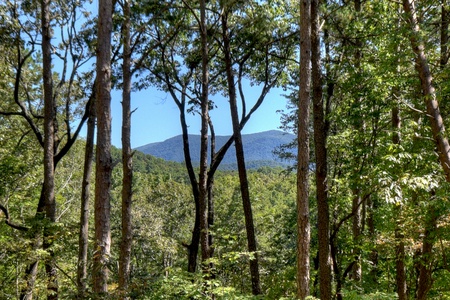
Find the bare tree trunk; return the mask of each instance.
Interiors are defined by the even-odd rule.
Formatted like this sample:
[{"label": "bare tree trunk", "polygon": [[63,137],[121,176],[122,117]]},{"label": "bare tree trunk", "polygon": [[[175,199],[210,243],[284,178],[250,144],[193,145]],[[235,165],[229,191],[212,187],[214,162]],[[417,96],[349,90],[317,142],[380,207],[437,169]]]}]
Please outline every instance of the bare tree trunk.
[{"label": "bare tree trunk", "polygon": [[130,1],[124,1],[124,18],[122,42],[123,44],[123,94],[122,105],[123,109],[122,130],[122,159],[123,173],[122,196],[122,238],[120,247],[119,268],[119,289],[121,293],[120,297],[123,299],[129,299],[126,295],[130,276],[130,266],[132,242],[132,181],[133,177],[132,164],[132,153],[130,135],[131,137],[131,58],[131,45],[130,28],[131,22]]},{"label": "bare tree trunk", "polygon": [[414,0],[403,0],[403,7],[408,19],[408,22],[411,27],[410,41],[413,50],[416,56],[416,63],[418,71],[425,103],[427,107],[427,113],[429,116],[433,137],[436,144],[440,162],[447,180],[445,181],[450,182],[450,147],[447,139],[445,135],[445,128],[436,97],[435,90],[432,84],[432,78],[425,53],[423,42],[419,40],[420,30],[416,14]]},{"label": "bare tree trunk", "polygon": [[[214,164],[214,159],[216,148],[216,143],[214,127],[211,119],[209,119],[210,139],[210,153],[211,157],[210,168],[208,172],[207,184],[208,198],[208,228],[212,228],[214,225],[215,208],[214,205],[214,174],[215,172],[211,170],[212,164]],[[210,231],[209,235],[210,257],[213,258],[214,254],[215,247],[213,246],[214,242],[214,238],[212,233]],[[214,265],[212,262],[210,265],[211,269],[214,269]],[[211,274],[212,278],[215,278],[215,274]]]},{"label": "bare tree trunk", "polygon": [[361,243],[362,223],[362,205],[361,200],[362,201],[360,189],[354,189],[353,191],[352,210],[354,213],[352,227],[352,231],[353,241],[355,245],[353,249],[352,248],[354,259],[354,263],[352,269],[352,279],[355,281],[361,281],[362,277],[361,260],[361,252],[360,247]]},{"label": "bare tree trunk", "polygon": [[367,216],[366,221],[367,219],[368,233],[373,245],[374,245],[370,252],[369,257],[368,257],[371,267],[367,281],[368,282],[373,285],[378,285],[378,271],[379,273],[378,263],[379,257],[377,247],[375,246],[378,237],[375,226],[375,222],[374,213],[376,209],[374,206],[374,202],[372,198],[373,197],[369,197],[367,201]]},{"label": "bare tree trunk", "polygon": [[[55,117],[56,112],[55,103],[53,95],[53,91],[51,47],[51,39],[52,37],[50,25],[50,0],[41,0],[41,16],[42,38],[43,72],[44,104],[44,201],[46,218],[53,224],[56,220],[56,205],[54,191],[54,156],[56,148],[55,143]],[[51,300],[58,299],[58,288],[56,262],[55,254],[51,248],[52,243],[49,236],[52,236],[52,225],[45,225],[44,232],[43,249],[48,251],[50,255],[45,263],[45,267],[47,275],[47,299]]]},{"label": "bare tree trunk", "polygon": [[433,283],[432,275],[433,267],[432,263],[433,261],[433,248],[435,237],[436,239],[437,222],[439,215],[434,207],[433,207],[436,200],[432,199],[436,196],[433,190],[431,193],[432,198],[429,204],[430,207],[425,218],[425,231],[422,243],[422,251],[419,260],[419,274],[417,292],[416,300],[424,300],[428,299],[427,295],[431,288]]},{"label": "bare tree trunk", "polygon": [[224,58],[226,67],[228,89],[230,108],[236,152],[236,155],[240,185],[241,194],[243,205],[248,247],[248,251],[254,256],[250,260],[250,268],[252,287],[252,293],[255,295],[261,294],[258,257],[254,225],[249,190],[247,174],[246,170],[244,153],[238,113],[236,89],[234,81],[234,77],[232,67],[232,63],[229,32],[228,25],[228,15],[227,8],[224,6],[221,18],[222,22],[222,30]]},{"label": "bare tree trunk", "polygon": [[[353,240],[355,246],[352,248],[355,263],[353,264],[352,273],[352,279],[355,281],[361,281],[362,277],[361,254],[360,245],[361,247],[362,221],[361,189],[358,187],[353,190],[352,210],[354,213],[352,228]],[[356,40],[356,44],[355,63],[357,71],[360,72],[361,56],[362,58],[361,50],[362,44],[360,40]],[[357,14],[361,14],[361,0],[354,0],[354,8]],[[364,129],[364,125],[358,123],[356,127],[359,130]],[[361,102],[360,98],[356,101]],[[357,183],[359,187],[360,183]]]},{"label": "bare tree trunk", "polygon": [[310,232],[309,209],[309,111],[310,97],[311,69],[310,65],[311,61],[311,0],[302,0],[300,10],[300,75],[297,126],[298,161],[297,166],[297,231],[298,235],[297,240],[297,298],[304,299],[309,295],[310,265],[309,254],[310,256]]},{"label": "bare tree trunk", "polygon": [[[396,288],[399,300],[407,300],[407,290],[405,258],[405,245],[403,240],[404,236],[401,230],[400,221],[397,221],[395,231],[396,247],[395,245],[396,253]],[[400,144],[400,134],[401,120],[399,112],[399,108],[397,106],[392,109],[392,123],[393,131],[392,140],[393,144]],[[394,209],[399,219],[401,212],[401,205],[396,205]],[[398,94],[398,90],[394,90],[394,94]]]},{"label": "bare tree trunk", "polygon": [[314,120],[313,124],[314,128],[314,138],[316,165],[316,194],[318,214],[318,232],[319,254],[319,271],[320,293],[320,298],[324,300],[331,299],[331,292],[332,288],[331,277],[330,250],[329,216],[327,170],[328,170],[327,161],[327,151],[326,144],[327,134],[325,124],[324,105],[323,100],[320,47],[319,0],[311,0],[311,41],[312,81],[313,91],[312,96]]},{"label": "bare tree trunk", "polygon": [[79,249],[78,256],[77,277],[78,295],[80,299],[84,299],[87,285],[87,270],[88,248],[89,244],[88,240],[89,218],[90,188],[92,170],[94,155],[94,144],[95,122],[95,95],[91,98],[91,102],[88,107],[89,111],[89,117],[87,123],[87,130],[85,150],[85,155],[83,176],[81,196],[80,228],[79,237]]},{"label": "bare tree trunk", "polygon": [[111,147],[111,109],[110,107],[111,97],[110,93],[111,89],[111,42],[112,20],[113,5],[111,0],[99,0],[98,40],[97,53],[97,100],[96,104],[97,120],[96,176],[95,197],[95,238],[93,268],[93,289],[94,293],[105,296],[108,292],[108,261],[110,254],[111,239],[110,226],[110,194],[112,165],[110,149]]},{"label": "bare tree trunk", "polygon": [[[207,207],[208,199],[207,178],[208,158],[208,133],[209,111],[209,69],[208,65],[209,61],[208,44],[208,37],[206,19],[206,0],[200,0],[200,28],[201,44],[202,66],[202,77],[201,84],[202,88],[201,95],[201,133],[200,156],[199,192],[200,224],[200,238],[202,262],[205,263],[210,258],[210,254],[208,222],[208,211]],[[209,272],[207,265],[203,265],[205,272]]]},{"label": "bare tree trunk", "polygon": [[448,32],[449,20],[449,13],[447,9],[446,10],[447,0],[442,0],[441,3],[441,28],[440,49],[440,55],[441,53],[440,62],[440,66],[443,67],[447,64],[448,58],[448,48],[447,44],[449,40]]},{"label": "bare tree trunk", "polygon": [[186,246],[188,250],[188,272],[193,273],[196,271],[197,263],[197,258],[199,249],[200,237],[200,205],[199,187],[193,166],[190,154],[189,137],[188,133],[186,120],[185,115],[185,97],[186,96],[182,95],[182,101],[176,104],[179,105],[180,119],[182,129],[183,143],[183,148],[185,163],[188,173],[194,199],[195,209],[195,216],[194,225],[192,233],[191,243]]}]

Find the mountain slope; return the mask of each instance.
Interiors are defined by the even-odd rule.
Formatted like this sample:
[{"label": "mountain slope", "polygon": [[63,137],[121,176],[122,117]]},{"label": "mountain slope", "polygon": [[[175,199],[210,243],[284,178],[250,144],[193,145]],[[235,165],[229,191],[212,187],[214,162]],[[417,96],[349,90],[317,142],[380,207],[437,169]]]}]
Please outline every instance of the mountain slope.
[{"label": "mountain slope", "polygon": [[[286,164],[273,154],[274,150],[281,145],[289,143],[294,139],[294,135],[275,130],[265,132],[242,135],[245,153],[246,164],[260,166],[273,166]],[[178,135],[162,142],[152,143],[136,148],[137,150],[169,161],[184,162],[182,136]],[[200,135],[189,135],[189,140],[192,160],[194,164],[199,161],[200,145]],[[221,164],[222,168],[233,169],[236,164],[235,151],[234,144],[229,149]],[[231,136],[216,136],[216,149],[220,149]]]}]

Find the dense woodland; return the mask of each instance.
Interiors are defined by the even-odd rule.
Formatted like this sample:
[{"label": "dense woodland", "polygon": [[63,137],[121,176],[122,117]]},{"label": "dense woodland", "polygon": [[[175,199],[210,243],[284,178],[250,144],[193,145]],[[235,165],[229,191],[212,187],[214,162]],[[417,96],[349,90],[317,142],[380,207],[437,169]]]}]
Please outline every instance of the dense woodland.
[{"label": "dense woodland", "polygon": [[[450,184],[450,149],[445,128],[450,111],[449,25],[450,6],[447,0],[396,1],[272,0],[167,0],[102,0],[91,2],[84,0],[4,0],[0,2],[0,213],[0,299],[307,299],[450,299]],[[132,91],[156,89],[163,90],[177,106],[183,137],[184,163],[167,162],[130,149]],[[247,170],[241,132],[273,88],[282,88],[290,104],[282,114],[283,130],[296,134],[298,139],[276,151],[293,165],[288,169],[263,167],[256,170]],[[111,146],[111,93],[113,89],[123,92],[122,144],[120,149]],[[214,120],[208,111],[218,109],[229,114],[234,133],[222,147],[216,147]],[[194,162],[190,156],[188,115],[194,115],[201,124],[200,159]],[[217,170],[227,150],[236,148],[236,171]],[[257,99],[249,99],[249,88],[259,92]],[[81,128],[85,128],[86,136],[80,137]]]}]

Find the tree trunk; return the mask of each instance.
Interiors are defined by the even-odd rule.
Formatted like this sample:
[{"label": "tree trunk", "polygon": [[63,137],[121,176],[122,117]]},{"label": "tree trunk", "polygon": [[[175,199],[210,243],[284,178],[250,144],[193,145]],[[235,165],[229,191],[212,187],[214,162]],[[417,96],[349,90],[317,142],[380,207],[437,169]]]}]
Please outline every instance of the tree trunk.
[{"label": "tree trunk", "polygon": [[[205,263],[210,258],[210,254],[208,222],[208,213],[207,204],[208,198],[207,179],[208,157],[208,133],[209,111],[209,70],[208,65],[209,61],[208,44],[208,37],[206,19],[206,0],[200,0],[200,27],[201,45],[202,67],[202,75],[201,84],[202,88],[201,93],[201,133],[200,156],[199,192],[200,227],[200,238],[202,262]],[[203,267],[205,272],[209,272],[208,268],[204,263]]]},{"label": "tree trunk", "polygon": [[[353,241],[355,246],[352,248],[355,263],[353,264],[352,273],[352,279],[359,282],[362,278],[361,253],[361,245],[362,223],[363,222],[362,218],[361,191],[359,187],[357,187],[353,191],[352,210],[354,213],[352,228]],[[357,72],[361,72],[360,68],[362,55],[361,53],[362,43],[358,38],[356,42],[355,63]],[[354,8],[358,16],[361,12],[361,0],[354,0]],[[356,124],[357,130],[364,130],[364,125],[361,126],[361,122]],[[356,101],[360,102],[363,100],[359,97]],[[362,183],[357,182],[357,186],[358,186]]]},{"label": "tree trunk", "polygon": [[[215,208],[214,207],[214,173],[216,172],[211,170],[212,166],[214,163],[214,159],[216,148],[216,143],[214,127],[211,119],[209,119],[210,139],[210,153],[211,157],[210,168],[208,172],[207,184],[208,198],[208,228],[212,228],[214,225]],[[215,249],[213,245],[214,243],[214,238],[212,233],[210,231],[209,235],[210,257],[212,258],[214,255],[214,251]],[[212,270],[215,266],[211,263],[210,266]],[[216,274],[211,274],[214,279]]]},{"label": "tree trunk", "polygon": [[[421,83],[422,91],[427,108],[433,136],[436,145],[440,163],[444,172],[447,182],[450,182],[450,156],[449,154],[450,148],[448,140],[445,136],[445,129],[438,102],[436,98],[435,90],[432,84],[432,78],[425,52],[424,44],[419,38],[420,34],[420,30],[416,14],[414,0],[403,0],[403,7],[408,19],[407,20],[411,28],[410,40],[412,48],[416,56],[416,65]],[[428,291],[432,288],[432,270],[431,261],[433,242],[433,238],[436,229],[437,215],[433,208],[427,215],[425,226],[425,232],[419,269],[419,276],[417,294],[417,299],[426,299]]]},{"label": "tree trunk", "polygon": [[446,8],[447,2],[446,0],[442,0],[441,3],[441,28],[440,49],[440,65],[442,69],[447,63],[448,59],[448,48],[447,44],[449,40],[448,34],[449,18],[449,13],[447,9]]},{"label": "tree trunk", "polygon": [[110,228],[110,194],[112,163],[110,150],[111,146],[111,109],[110,107],[111,97],[110,93],[111,89],[111,45],[112,15],[113,7],[112,0],[99,0],[98,36],[97,57],[97,79],[98,77],[96,110],[97,114],[97,137],[96,160],[95,212],[95,239],[93,267],[93,292],[105,297],[108,291],[108,269],[107,265],[110,254],[111,239]]},{"label": "tree trunk", "polygon": [[331,274],[329,234],[329,208],[328,204],[327,159],[327,151],[326,144],[327,134],[325,126],[325,120],[323,100],[320,47],[319,0],[311,0],[311,46],[312,76],[313,96],[312,94],[314,120],[313,124],[314,128],[314,138],[316,165],[316,193],[318,216],[318,232],[319,254],[319,271],[320,293],[320,298],[324,300],[331,299],[331,292],[332,288],[331,281]]},{"label": "tree trunk", "polygon": [[359,189],[354,189],[353,191],[352,210],[354,213],[352,227],[352,232],[353,240],[355,247],[351,250],[353,251],[354,263],[352,269],[352,279],[355,281],[361,281],[362,277],[361,260],[361,249],[360,251],[362,228],[362,206],[362,202],[361,193]]},{"label": "tree trunk", "polygon": [[[405,258],[405,253],[404,236],[401,230],[400,221],[397,221],[395,231],[396,247],[395,245],[396,253],[396,288],[399,300],[407,300],[407,290]],[[393,144],[400,144],[400,132],[401,120],[398,107],[394,107],[392,110],[392,123],[393,131],[392,140]],[[401,205],[396,205],[394,208],[398,219],[401,214]],[[398,90],[394,90],[394,94],[398,94]]]},{"label": "tree trunk", "polygon": [[373,198],[369,197],[367,201],[367,216],[366,221],[367,219],[368,232],[370,239],[372,242],[373,247],[371,250],[368,258],[371,266],[371,271],[370,269],[369,275],[366,281],[374,286],[378,284],[378,271],[379,273],[378,262],[379,258],[378,251],[375,245],[378,237],[375,226],[375,221],[374,214],[375,210]]},{"label": "tree trunk", "polygon": [[[87,130],[85,150],[84,168],[82,185],[81,198],[80,226],[79,239],[78,265],[77,268],[77,277],[78,295],[80,299],[84,299],[86,293],[87,283],[87,269],[88,249],[89,241],[88,243],[89,215],[90,191],[90,187],[93,161],[94,157],[94,144],[95,122],[95,94],[88,107],[89,112],[89,116],[87,124]],[[95,86],[94,91],[95,93]]]},{"label": "tree trunk", "polygon": [[236,89],[234,81],[230,44],[230,40],[228,26],[228,14],[226,6],[223,10],[221,18],[222,24],[223,49],[224,53],[224,59],[226,67],[227,80],[229,99],[235,146],[236,150],[236,155],[240,185],[241,194],[243,205],[248,246],[248,250],[254,257],[250,259],[250,268],[252,287],[252,292],[255,296],[261,293],[260,282],[258,257],[254,225],[249,190],[248,181],[245,163],[244,152],[241,133],[238,113]]},{"label": "tree trunk", "polygon": [[121,293],[120,297],[123,299],[129,299],[126,295],[130,276],[130,266],[132,242],[132,179],[133,175],[132,166],[132,153],[130,135],[131,137],[131,58],[131,45],[130,28],[131,22],[130,1],[124,1],[124,18],[122,42],[123,44],[123,92],[122,105],[123,109],[122,128],[122,159],[123,173],[122,196],[122,238],[120,247],[119,268],[119,289]]},{"label": "tree trunk", "polygon": [[311,4],[310,0],[302,0],[300,10],[300,74],[297,128],[298,159],[297,166],[297,231],[298,235],[297,240],[297,298],[304,299],[309,295],[310,263],[309,257],[310,251],[310,232],[309,209],[309,109],[310,99],[311,69],[310,65],[311,61],[311,16],[310,12]]},{"label": "tree trunk", "polygon": [[[53,93],[52,66],[52,58],[51,39],[52,37],[50,25],[50,0],[41,0],[41,16],[42,38],[43,79],[44,99],[44,197],[45,215],[52,225],[56,220],[56,206],[54,190],[54,172],[55,168],[54,164],[55,144],[55,115],[56,111]],[[43,249],[49,251],[49,257],[45,263],[45,267],[47,275],[47,299],[58,299],[58,288],[56,262],[55,254],[51,248],[52,243],[49,237],[53,235],[51,225],[45,225],[44,232]]]},{"label": "tree trunk", "polygon": [[432,275],[433,267],[432,263],[433,261],[433,248],[435,237],[436,239],[437,222],[439,215],[434,207],[434,203],[436,200],[432,199],[436,196],[433,190],[431,193],[432,200],[428,202],[430,207],[425,218],[425,231],[422,243],[422,251],[419,260],[419,274],[417,292],[416,300],[424,300],[428,299],[427,295],[431,288],[433,283]]},{"label": "tree trunk", "polygon": [[194,225],[192,233],[191,243],[187,245],[188,253],[188,272],[193,273],[196,271],[197,263],[197,259],[199,247],[200,237],[200,217],[199,186],[197,181],[190,154],[189,137],[185,115],[185,97],[183,93],[181,102],[177,103],[179,106],[180,117],[180,121],[182,129],[183,145],[183,149],[186,168],[188,172],[189,177],[193,195],[195,207],[195,216]]},{"label": "tree trunk", "polygon": [[419,40],[420,30],[415,10],[414,0],[403,0],[403,7],[407,16],[408,23],[411,27],[410,41],[413,50],[416,56],[416,65],[421,83],[422,92],[424,97],[431,126],[433,137],[436,144],[440,163],[446,177],[446,181],[450,183],[450,147],[447,139],[445,135],[445,129],[438,102],[436,98],[435,90],[432,84],[432,78],[426,56],[423,42]]}]

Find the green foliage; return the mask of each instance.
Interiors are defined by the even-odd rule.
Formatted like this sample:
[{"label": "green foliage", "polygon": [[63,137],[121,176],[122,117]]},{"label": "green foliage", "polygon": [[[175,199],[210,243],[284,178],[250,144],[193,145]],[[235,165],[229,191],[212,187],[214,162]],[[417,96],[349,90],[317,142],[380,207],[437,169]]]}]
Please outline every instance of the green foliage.
[{"label": "green foliage", "polygon": [[355,300],[385,300],[398,299],[398,296],[394,293],[379,292],[371,293],[364,295],[362,295],[356,291],[344,291],[342,296],[346,299]]}]

